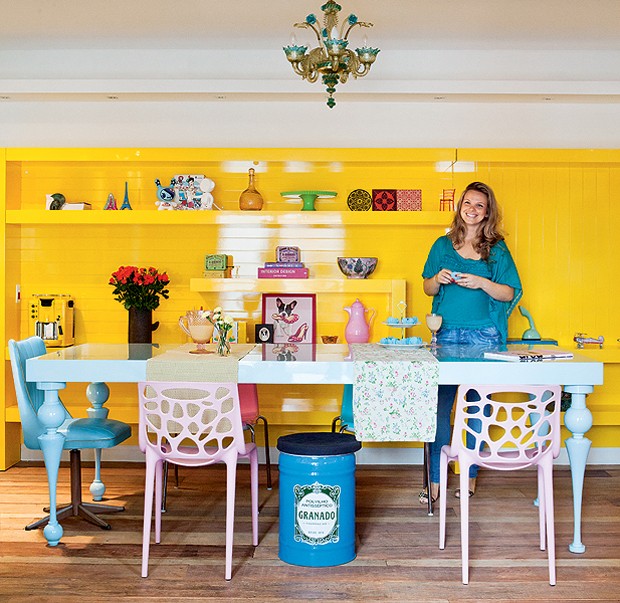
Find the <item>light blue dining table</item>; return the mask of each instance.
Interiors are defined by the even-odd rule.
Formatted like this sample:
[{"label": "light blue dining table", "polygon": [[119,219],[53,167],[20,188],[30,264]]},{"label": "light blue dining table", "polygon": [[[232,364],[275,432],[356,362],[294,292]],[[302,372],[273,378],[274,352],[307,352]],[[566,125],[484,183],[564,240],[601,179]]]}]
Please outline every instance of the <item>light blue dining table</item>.
[{"label": "light blue dining table", "polygon": [[[104,406],[109,394],[106,382],[138,382],[147,378],[147,363],[149,358],[177,349],[179,345],[113,344],[90,343],[52,351],[41,357],[26,360],[26,379],[44,391],[44,403],[37,414],[48,430],[41,442],[50,488],[50,520],[43,532],[51,547],[59,543],[63,530],[56,517],[56,484],[64,435],[56,431],[65,418],[59,407],[59,392],[69,382],[89,383],[87,395],[93,406],[88,416],[106,417],[109,411]],[[507,384],[562,385],[572,398],[571,407],[566,411],[564,422],[571,435],[565,442],[571,470],[573,491],[574,535],[568,549],[574,553],[582,553],[586,550],[581,538],[581,515],[584,475],[591,442],[585,435],[593,425],[592,415],[586,404],[586,396],[603,383],[603,364],[578,353],[571,359],[540,362],[508,362],[485,360],[480,349],[448,346],[433,351],[439,361],[439,384]],[[270,344],[255,345],[238,363],[238,379],[239,383],[278,384],[345,384],[354,382],[354,365],[347,345],[331,344],[299,345],[296,353],[281,354]]]}]

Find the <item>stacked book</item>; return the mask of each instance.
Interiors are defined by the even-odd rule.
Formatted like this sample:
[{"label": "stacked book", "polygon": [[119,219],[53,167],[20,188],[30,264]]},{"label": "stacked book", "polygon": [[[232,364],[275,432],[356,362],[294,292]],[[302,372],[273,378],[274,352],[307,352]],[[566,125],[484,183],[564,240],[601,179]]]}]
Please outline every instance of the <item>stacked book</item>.
[{"label": "stacked book", "polygon": [[306,279],[309,277],[308,270],[303,263],[299,262],[275,261],[277,262],[266,262],[264,267],[258,267],[258,278],[277,278]]}]

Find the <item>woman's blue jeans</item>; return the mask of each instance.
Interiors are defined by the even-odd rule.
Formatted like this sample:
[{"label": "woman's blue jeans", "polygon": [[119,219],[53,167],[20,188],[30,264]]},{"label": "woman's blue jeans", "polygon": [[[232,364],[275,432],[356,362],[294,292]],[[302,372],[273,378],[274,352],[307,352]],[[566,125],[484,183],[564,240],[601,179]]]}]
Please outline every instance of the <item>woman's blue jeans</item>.
[{"label": "woman's blue jeans", "polygon": [[[430,443],[430,471],[432,483],[439,483],[440,475],[439,476],[440,455],[442,446],[449,444],[451,437],[451,416],[458,385],[439,385],[438,390],[437,424],[435,441]],[[448,345],[453,346],[480,346],[482,351],[485,347],[493,348],[501,345],[501,337],[496,327],[488,327],[480,329],[460,328],[453,329],[444,327],[438,333],[438,344],[443,346]],[[480,430],[480,420],[472,420],[469,424],[473,431]],[[470,478],[476,478],[478,471],[478,466],[474,465],[470,469]],[[473,437],[467,438],[467,447],[473,447]]]}]

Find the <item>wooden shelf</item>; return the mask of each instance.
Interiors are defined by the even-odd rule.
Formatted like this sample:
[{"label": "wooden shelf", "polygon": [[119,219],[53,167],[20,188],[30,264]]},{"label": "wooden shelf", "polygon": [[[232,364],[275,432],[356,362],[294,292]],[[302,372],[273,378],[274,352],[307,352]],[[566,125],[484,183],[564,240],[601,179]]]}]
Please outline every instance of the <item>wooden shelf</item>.
[{"label": "wooden shelf", "polygon": [[310,225],[315,226],[344,226],[348,225],[371,226],[448,226],[453,216],[452,212],[429,211],[409,212],[362,212],[318,211],[314,212],[258,211],[185,211],[127,210],[122,211],[84,210],[51,211],[47,210],[6,210],[6,224],[55,224],[129,225],[226,225],[255,227],[262,226]]}]

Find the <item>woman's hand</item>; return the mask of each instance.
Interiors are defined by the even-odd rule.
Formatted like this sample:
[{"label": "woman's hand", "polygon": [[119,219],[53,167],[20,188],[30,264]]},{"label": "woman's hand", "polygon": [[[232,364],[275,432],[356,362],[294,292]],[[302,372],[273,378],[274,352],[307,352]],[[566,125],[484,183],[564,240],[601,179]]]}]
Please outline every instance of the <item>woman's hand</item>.
[{"label": "woman's hand", "polygon": [[423,289],[426,295],[430,296],[434,296],[438,294],[442,284],[444,285],[452,283],[451,271],[447,269],[442,269],[431,278],[424,279],[423,284]]},{"label": "woman's hand", "polygon": [[452,272],[448,269],[441,269],[434,277],[439,285],[445,285],[453,283],[454,279],[452,277]]},{"label": "woman's hand", "polygon": [[484,289],[485,282],[490,283],[488,279],[473,274],[463,273],[457,273],[456,278],[451,281],[460,286],[469,289]]},{"label": "woman's hand", "polygon": [[481,289],[495,300],[502,301],[512,301],[514,294],[514,289],[510,286],[494,282],[486,278],[477,275],[465,273],[458,273],[456,280],[449,281],[467,289]]}]

